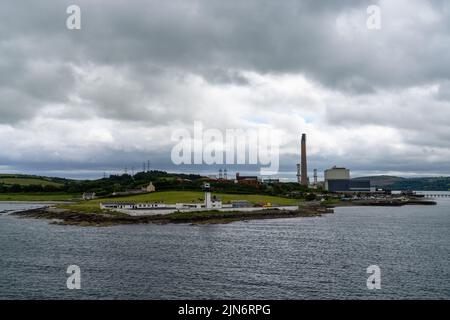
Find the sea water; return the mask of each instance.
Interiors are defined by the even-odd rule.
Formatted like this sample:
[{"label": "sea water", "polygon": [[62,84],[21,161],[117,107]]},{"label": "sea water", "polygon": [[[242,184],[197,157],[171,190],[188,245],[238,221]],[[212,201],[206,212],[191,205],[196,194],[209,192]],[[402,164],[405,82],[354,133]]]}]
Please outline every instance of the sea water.
[{"label": "sea water", "polygon": [[[0,203],[0,291],[1,299],[251,299],[450,299],[450,199],[437,199],[438,206],[368,207],[335,208],[335,213],[321,217],[263,220],[216,225],[127,225],[102,228],[52,225],[46,220],[24,219],[9,215],[8,211],[40,206],[36,204]],[[367,268],[372,265],[380,266],[381,289],[369,290],[367,286]],[[66,284],[68,276],[67,269],[71,265],[80,266],[81,289],[69,290]]]}]

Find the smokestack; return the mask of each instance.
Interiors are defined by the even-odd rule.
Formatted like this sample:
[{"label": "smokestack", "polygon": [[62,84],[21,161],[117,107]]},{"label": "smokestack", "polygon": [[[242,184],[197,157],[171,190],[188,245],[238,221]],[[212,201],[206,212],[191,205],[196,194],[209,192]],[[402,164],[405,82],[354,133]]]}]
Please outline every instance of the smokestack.
[{"label": "smokestack", "polygon": [[307,167],[307,163],[306,146],[306,134],[302,134],[301,143],[301,185],[306,186],[308,186]]}]

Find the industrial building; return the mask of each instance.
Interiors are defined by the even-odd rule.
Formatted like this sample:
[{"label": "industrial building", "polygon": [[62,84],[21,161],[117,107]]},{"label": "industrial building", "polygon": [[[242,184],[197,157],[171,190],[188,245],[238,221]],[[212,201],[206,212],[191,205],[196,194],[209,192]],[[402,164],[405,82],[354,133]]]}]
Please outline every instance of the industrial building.
[{"label": "industrial building", "polygon": [[239,172],[236,173],[236,178],[235,182],[238,183],[248,184],[253,185],[259,185],[260,183],[260,182],[257,176],[241,176]]},{"label": "industrial building", "polygon": [[325,170],[324,174],[325,180],[325,190],[332,192],[370,192],[371,190],[370,180],[355,180],[350,178],[350,170],[342,167],[338,167],[334,166],[335,167]]},{"label": "industrial building", "polygon": [[342,167],[337,167],[335,166],[331,168],[324,171],[324,177],[325,181],[330,180],[349,180],[350,178],[350,170]]},{"label": "industrial building", "polygon": [[[314,179],[311,187],[314,188],[322,187],[326,190],[332,192],[349,192],[347,193],[356,192],[369,192],[374,191],[370,184],[370,180],[351,179],[350,174],[350,169],[335,166],[324,171],[324,182],[318,182],[317,169],[314,169]],[[297,164],[297,182],[304,186],[309,186],[309,178],[307,172],[307,158],[306,135],[304,132],[301,136],[301,160],[299,164]]]},{"label": "industrial building", "polygon": [[332,192],[370,192],[371,190],[370,181],[368,180],[354,180],[350,179],[342,180],[337,179],[335,180],[330,180],[326,181],[325,186],[326,184],[326,190]]}]

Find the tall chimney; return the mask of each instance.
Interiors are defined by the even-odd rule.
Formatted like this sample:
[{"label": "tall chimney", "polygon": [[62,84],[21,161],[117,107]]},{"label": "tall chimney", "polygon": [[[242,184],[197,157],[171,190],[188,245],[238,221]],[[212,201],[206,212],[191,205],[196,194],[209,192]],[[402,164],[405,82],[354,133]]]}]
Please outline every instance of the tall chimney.
[{"label": "tall chimney", "polygon": [[301,172],[300,163],[298,163],[297,166],[297,181],[300,185],[301,181]]},{"label": "tall chimney", "polygon": [[308,186],[307,167],[307,163],[306,146],[306,134],[302,134],[301,145],[301,185],[306,186]]}]

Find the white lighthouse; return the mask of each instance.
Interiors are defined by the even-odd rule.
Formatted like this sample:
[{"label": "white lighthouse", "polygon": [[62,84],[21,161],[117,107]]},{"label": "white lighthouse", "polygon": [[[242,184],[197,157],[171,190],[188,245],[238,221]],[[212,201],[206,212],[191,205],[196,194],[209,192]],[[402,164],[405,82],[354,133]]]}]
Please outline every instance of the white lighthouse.
[{"label": "white lighthouse", "polygon": [[216,199],[212,199],[211,193],[207,191],[204,196],[204,205],[206,209],[218,209],[222,208],[222,203],[221,201]]}]

